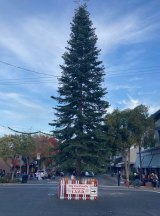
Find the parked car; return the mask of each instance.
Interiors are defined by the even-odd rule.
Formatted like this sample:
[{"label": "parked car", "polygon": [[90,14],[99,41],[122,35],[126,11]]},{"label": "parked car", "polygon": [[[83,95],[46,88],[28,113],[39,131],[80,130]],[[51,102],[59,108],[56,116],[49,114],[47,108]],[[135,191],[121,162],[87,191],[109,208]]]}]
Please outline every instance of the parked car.
[{"label": "parked car", "polygon": [[84,177],[94,177],[94,175],[95,175],[93,171],[87,171],[89,170],[85,171],[82,171],[81,175]]},{"label": "parked car", "polygon": [[44,170],[37,170],[36,175],[36,177],[38,173],[42,179],[48,178],[48,173]]},{"label": "parked car", "polygon": [[56,176],[60,176],[63,177],[64,176],[64,172],[60,170],[57,170],[55,173]]}]

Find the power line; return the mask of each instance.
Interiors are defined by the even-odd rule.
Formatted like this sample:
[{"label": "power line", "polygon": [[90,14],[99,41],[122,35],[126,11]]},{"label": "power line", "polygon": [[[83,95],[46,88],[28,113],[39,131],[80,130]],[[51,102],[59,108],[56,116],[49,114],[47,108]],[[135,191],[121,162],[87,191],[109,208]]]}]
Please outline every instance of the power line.
[{"label": "power line", "polygon": [[34,82],[36,81],[30,82],[13,82],[1,83],[0,81],[0,85],[18,85],[31,84],[35,84],[48,83],[58,83],[53,81],[49,80],[51,81],[40,81]]},{"label": "power line", "polygon": [[24,132],[16,130],[10,127],[8,127],[8,129],[13,131],[17,133],[24,134],[28,135],[26,134],[30,135],[35,134],[39,134],[39,133],[51,136],[53,136],[53,134],[46,133],[41,131],[29,132]]},{"label": "power line", "polygon": [[53,134],[48,133],[40,131],[39,129],[39,131],[31,132],[25,132],[13,129],[14,128],[3,126],[4,125],[0,125],[2,127],[6,129],[8,129],[16,133],[23,134],[27,134],[25,135],[29,134],[27,135],[31,134],[29,135],[36,134],[43,134],[51,136],[53,136]]},{"label": "power line", "polygon": [[123,71],[137,70],[139,71],[140,70],[150,70],[151,68],[151,70],[155,69],[153,70],[158,69],[160,68],[160,66],[149,66],[147,67],[133,68],[122,69],[114,70],[109,70],[109,72]]},{"label": "power line", "polygon": [[[110,70],[105,70],[109,73],[110,73],[114,74],[114,72],[126,72],[133,71],[133,72],[136,71],[134,72],[145,71],[153,71],[159,69],[160,69],[160,66],[147,66],[149,67],[131,68],[124,69]],[[59,77],[61,76],[57,76],[46,73],[33,70],[18,66],[14,64],[14,65],[10,63],[0,60],[0,63],[13,67],[23,70],[29,71],[34,73],[46,75],[52,77]],[[118,73],[115,73],[116,74]]]},{"label": "power line", "polygon": [[0,124],[0,127],[2,127],[9,130],[13,131],[17,133],[26,134],[38,134],[39,133],[48,135],[53,136],[52,134],[45,132],[40,131],[42,130],[38,130],[34,132],[25,132],[17,130],[14,129],[8,126],[3,126],[5,125]]},{"label": "power line", "polygon": [[0,85],[15,85],[19,84],[17,85],[26,84],[35,84],[51,82],[53,83],[57,83],[57,80],[56,82],[54,76],[53,78],[39,77],[41,78],[36,79],[38,78],[28,78],[22,79],[24,78],[14,79],[1,79],[0,81]]},{"label": "power line", "polygon": [[13,129],[9,127],[8,128],[8,129],[17,133],[24,134],[35,134],[39,133],[39,131],[33,132],[24,132]]},{"label": "power line", "polygon": [[[19,69],[29,71],[33,73],[45,75],[50,76],[48,77],[37,77],[39,78],[31,77],[33,78],[28,77],[16,79],[1,79],[0,81],[0,85],[19,85],[32,84],[51,83],[57,83],[57,81],[54,81],[53,78],[57,78],[60,76],[49,75],[51,74],[44,73],[37,71],[32,70],[14,65],[10,63],[6,62],[0,60],[0,63],[4,64],[8,66],[15,67]],[[159,72],[160,66],[150,66],[148,67],[132,68],[116,70],[108,70],[107,73],[106,78],[118,77],[123,76],[143,75],[148,74],[154,72],[159,75]]]},{"label": "power line", "polygon": [[[51,78],[44,78],[42,81],[41,79],[39,80],[28,78],[29,79],[13,79],[13,82],[12,79],[8,79],[0,80],[0,85],[18,85],[33,84],[50,83],[57,83],[57,81],[55,81]],[[120,73],[119,75],[119,73],[109,74],[106,75],[106,78],[111,78],[123,76],[137,76],[149,74],[153,72],[153,70],[149,70],[151,71],[139,71],[139,73],[135,74],[135,71],[133,72]],[[157,75],[157,74],[159,75],[160,73],[155,74]],[[158,72],[160,71],[155,71]]]},{"label": "power line", "polygon": [[[0,85],[27,85],[25,84],[29,85],[45,83],[57,83],[57,81],[55,81],[52,79],[36,80],[21,80],[23,81],[19,80],[13,80],[13,83],[12,80],[9,79],[9,81],[5,80],[0,80]],[[111,78],[125,76],[135,76],[146,75],[152,73],[152,76],[153,74],[152,72],[154,71],[144,71],[142,72],[136,73],[136,74],[132,72],[133,73],[128,72],[124,73],[117,74],[119,73],[112,74],[108,74],[107,73],[106,78]],[[160,73],[156,73],[156,75],[159,75]],[[17,81],[22,81],[20,82]],[[159,72],[158,70],[157,72]]]},{"label": "power line", "polygon": [[23,80],[21,81],[26,80],[37,80],[44,79],[42,80],[47,79],[52,79],[50,80],[55,79],[55,77],[51,78],[43,77],[37,77],[39,78],[35,77],[24,77],[22,78],[11,78],[5,79],[1,79],[0,82],[7,81],[19,81]]},{"label": "power line", "polygon": [[108,78],[123,76],[130,76],[131,74],[131,76],[135,75],[136,76],[148,74],[152,73],[153,75],[153,72],[156,72],[156,75],[159,75],[160,73],[159,74],[160,71],[159,70],[155,70],[151,69],[153,70],[149,70],[139,71],[141,70],[134,71],[130,71],[132,72],[127,71],[123,73],[113,73],[109,74],[108,72],[107,76]]},{"label": "power line", "polygon": [[33,73],[46,75],[52,77],[59,77],[54,75],[53,75],[41,72],[40,72],[33,70],[25,68],[15,65],[11,64],[12,63],[5,62],[0,60],[0,63],[13,67],[18,68],[18,69],[28,71]]}]

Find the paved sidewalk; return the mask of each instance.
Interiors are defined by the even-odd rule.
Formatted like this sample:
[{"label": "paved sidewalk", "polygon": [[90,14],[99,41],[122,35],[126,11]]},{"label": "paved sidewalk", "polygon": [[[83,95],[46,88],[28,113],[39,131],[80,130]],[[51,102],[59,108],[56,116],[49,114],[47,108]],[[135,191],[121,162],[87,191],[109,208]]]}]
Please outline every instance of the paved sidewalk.
[{"label": "paved sidewalk", "polygon": [[[114,176],[113,177],[109,174],[101,174],[103,175],[98,175],[93,178],[96,178],[98,181],[98,185],[105,186],[118,187],[118,183],[117,178],[118,177]],[[0,184],[0,186],[7,185],[25,185],[23,184],[34,185],[32,184],[37,185],[35,184],[39,185],[52,184],[57,184],[59,180],[59,177],[54,178],[56,179],[49,179],[35,180],[37,179],[32,180],[28,180],[28,182],[26,183],[20,183],[22,182],[16,183],[4,183]],[[160,193],[160,188],[154,188],[150,186],[147,186],[133,187],[133,185],[130,185],[129,188],[137,190],[148,190],[158,192]],[[125,181],[121,181],[121,183],[119,187],[127,188],[127,187],[124,182]]]},{"label": "paved sidewalk", "polygon": [[[118,181],[116,176],[113,176],[113,177],[109,174],[104,174],[98,177],[97,178],[99,182],[99,185],[110,186],[118,186]],[[147,190],[158,192],[160,192],[160,187],[153,188],[152,186],[145,186],[135,187],[132,185],[129,186],[129,187],[125,185],[125,180],[122,180],[120,186],[121,187],[131,188],[137,190],[145,190],[149,191]]]},{"label": "paved sidewalk", "polygon": [[110,176],[112,175],[106,174],[102,174],[104,175],[96,176],[95,176],[99,183],[99,185],[112,186],[117,186],[118,182],[117,183],[117,178],[115,177]]}]

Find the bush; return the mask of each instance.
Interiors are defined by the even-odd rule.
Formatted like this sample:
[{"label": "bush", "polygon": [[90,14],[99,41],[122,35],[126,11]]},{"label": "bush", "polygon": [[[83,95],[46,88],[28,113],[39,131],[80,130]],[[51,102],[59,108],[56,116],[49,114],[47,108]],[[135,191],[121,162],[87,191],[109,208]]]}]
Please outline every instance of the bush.
[{"label": "bush", "polygon": [[13,179],[13,180],[9,178],[6,176],[2,177],[0,177],[0,183],[18,183],[20,181],[16,179]]},{"label": "bush", "polygon": [[[133,181],[134,175],[132,174],[130,174],[129,179],[131,181]],[[126,175],[123,175],[122,178],[125,179],[126,179]]]}]

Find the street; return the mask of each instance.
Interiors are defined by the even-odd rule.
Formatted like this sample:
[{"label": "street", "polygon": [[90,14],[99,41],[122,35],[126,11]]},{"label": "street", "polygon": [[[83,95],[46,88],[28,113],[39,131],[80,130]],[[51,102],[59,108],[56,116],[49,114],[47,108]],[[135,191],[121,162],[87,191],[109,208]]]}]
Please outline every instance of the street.
[{"label": "street", "polygon": [[0,185],[0,216],[35,216],[59,216],[63,215],[68,216],[105,216],[109,215],[118,216],[158,216],[160,211],[159,198],[160,200],[160,194],[158,191],[141,189],[129,188],[129,189],[123,186],[119,187],[115,186],[99,185],[99,193],[98,200],[94,201],[75,201],[59,200],[57,197],[57,182],[44,182],[42,183],[33,184],[5,185]]}]

